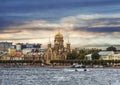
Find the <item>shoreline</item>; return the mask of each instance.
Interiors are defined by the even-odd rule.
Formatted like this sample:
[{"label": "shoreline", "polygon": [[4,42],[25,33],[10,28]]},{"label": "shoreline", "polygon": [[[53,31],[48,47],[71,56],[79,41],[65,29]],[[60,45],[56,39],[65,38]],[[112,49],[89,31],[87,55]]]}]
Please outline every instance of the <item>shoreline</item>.
[{"label": "shoreline", "polygon": [[[62,66],[64,65],[60,66],[62,65],[52,66],[46,66],[48,65],[44,66],[33,65],[19,66],[1,66],[0,64],[0,68],[9,68],[7,69],[12,68],[50,68],[51,70],[51,68],[55,69],[59,68],[57,69],[62,68],[73,68],[75,67],[69,66]],[[106,68],[104,69],[108,68],[115,69],[120,69],[120,66],[111,67],[113,66],[109,67],[85,67],[89,69],[90,68],[94,68],[92,69],[99,68],[104,68],[102,69]],[[77,69],[85,69],[83,68],[75,68]]]}]

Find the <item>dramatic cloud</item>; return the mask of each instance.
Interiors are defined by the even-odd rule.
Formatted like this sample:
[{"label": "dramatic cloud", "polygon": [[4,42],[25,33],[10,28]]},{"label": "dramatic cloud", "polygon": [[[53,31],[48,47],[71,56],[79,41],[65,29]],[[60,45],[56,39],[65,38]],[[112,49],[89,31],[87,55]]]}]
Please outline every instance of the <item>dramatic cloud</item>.
[{"label": "dramatic cloud", "polygon": [[66,44],[67,40],[68,35],[69,35],[71,43],[72,43],[74,47],[78,47],[97,45],[108,45],[119,44],[120,32],[120,5],[118,0],[103,0],[105,1],[99,0],[86,0],[82,1],[78,0],[53,0],[51,1],[47,0],[41,1],[43,0],[13,0],[9,1],[7,0],[4,0],[0,1],[0,40],[3,41],[22,42],[29,42],[34,43],[38,42],[44,44],[48,43],[48,38],[51,37],[51,40],[53,44],[54,37],[57,32],[58,29],[60,29],[64,36],[65,42]]}]

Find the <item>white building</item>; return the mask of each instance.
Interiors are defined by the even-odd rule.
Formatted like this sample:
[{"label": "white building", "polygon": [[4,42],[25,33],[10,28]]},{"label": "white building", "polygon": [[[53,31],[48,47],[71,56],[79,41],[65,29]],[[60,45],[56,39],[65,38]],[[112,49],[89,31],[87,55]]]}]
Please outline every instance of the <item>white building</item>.
[{"label": "white building", "polygon": [[112,51],[103,51],[99,52],[100,57],[101,55],[100,59],[103,60],[113,60],[114,58],[113,59],[114,55],[114,52]]},{"label": "white building", "polygon": [[113,59],[116,60],[120,60],[120,53],[118,54],[114,54]]},{"label": "white building", "polygon": [[22,49],[22,46],[19,42],[16,46],[16,50],[19,51],[23,50]]},{"label": "white building", "polygon": [[[116,59],[116,60],[120,59],[120,54],[114,54],[114,52],[112,51],[100,51],[98,54],[100,55],[100,59],[103,60],[112,60]],[[86,54],[86,58],[89,60],[92,60],[92,54],[88,54],[87,56]]]},{"label": "white building", "polygon": [[87,59],[88,60],[92,60],[92,54],[88,54],[85,56]]},{"label": "white building", "polygon": [[24,54],[26,54],[32,51],[32,49],[23,49],[22,52]]}]

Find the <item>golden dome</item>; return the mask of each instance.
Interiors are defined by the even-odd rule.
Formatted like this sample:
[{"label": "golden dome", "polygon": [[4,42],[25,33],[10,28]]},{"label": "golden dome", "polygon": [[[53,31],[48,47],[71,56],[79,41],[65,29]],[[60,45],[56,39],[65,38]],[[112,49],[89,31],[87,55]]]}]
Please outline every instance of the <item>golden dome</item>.
[{"label": "golden dome", "polygon": [[63,38],[63,36],[60,32],[59,30],[58,32],[55,36],[55,38]]}]

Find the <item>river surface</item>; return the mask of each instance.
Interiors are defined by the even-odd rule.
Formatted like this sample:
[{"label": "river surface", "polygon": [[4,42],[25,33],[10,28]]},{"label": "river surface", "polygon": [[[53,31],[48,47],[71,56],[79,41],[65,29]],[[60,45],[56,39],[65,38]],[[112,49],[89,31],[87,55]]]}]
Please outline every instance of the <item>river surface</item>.
[{"label": "river surface", "polygon": [[78,69],[76,72],[74,68],[69,69],[71,68],[66,69],[62,68],[58,69],[48,68],[0,68],[0,85],[120,85],[120,69],[87,69],[87,71],[83,71],[83,69]]}]

